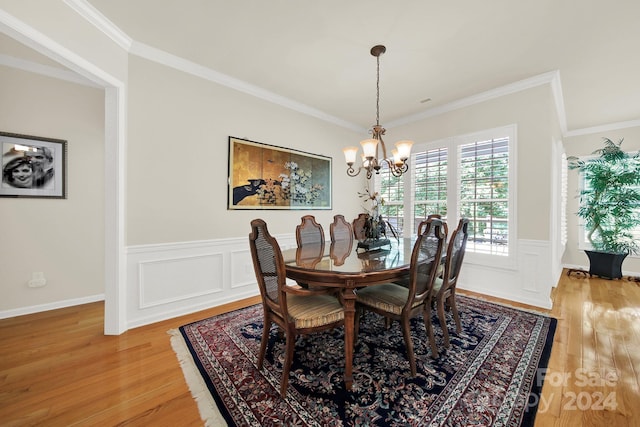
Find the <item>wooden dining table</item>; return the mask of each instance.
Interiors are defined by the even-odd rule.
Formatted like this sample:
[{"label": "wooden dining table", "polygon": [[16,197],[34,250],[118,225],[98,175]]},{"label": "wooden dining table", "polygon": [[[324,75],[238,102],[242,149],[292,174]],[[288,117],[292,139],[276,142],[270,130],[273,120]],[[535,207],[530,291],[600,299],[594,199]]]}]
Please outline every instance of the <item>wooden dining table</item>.
[{"label": "wooden dining table", "polygon": [[344,380],[346,389],[350,391],[353,381],[353,360],[356,290],[363,287],[394,281],[406,277],[409,272],[414,239],[406,238],[397,240],[391,240],[389,244],[378,249],[366,251],[357,248],[357,241],[351,242],[347,240],[328,244],[314,244],[283,251],[287,277],[305,285],[337,288],[340,292],[344,310],[344,342],[345,364]]}]

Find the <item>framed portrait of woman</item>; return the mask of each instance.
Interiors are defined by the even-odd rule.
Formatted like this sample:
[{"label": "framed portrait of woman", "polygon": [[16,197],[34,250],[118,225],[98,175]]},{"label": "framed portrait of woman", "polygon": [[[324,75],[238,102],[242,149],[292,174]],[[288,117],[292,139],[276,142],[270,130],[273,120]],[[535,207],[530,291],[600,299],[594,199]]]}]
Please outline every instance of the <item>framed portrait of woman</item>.
[{"label": "framed portrait of woman", "polygon": [[67,141],[64,140],[0,132],[0,143],[2,178],[0,185],[0,197],[33,197],[66,198],[66,165]]}]

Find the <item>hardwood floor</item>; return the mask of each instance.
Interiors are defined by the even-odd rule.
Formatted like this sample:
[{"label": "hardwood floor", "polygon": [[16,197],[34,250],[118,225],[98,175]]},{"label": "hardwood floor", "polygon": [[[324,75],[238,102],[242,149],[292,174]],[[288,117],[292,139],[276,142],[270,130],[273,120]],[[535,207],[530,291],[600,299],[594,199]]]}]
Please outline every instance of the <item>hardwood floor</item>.
[{"label": "hardwood floor", "polygon": [[[103,303],[97,303],[0,320],[0,426],[42,425],[49,426],[108,426],[121,425],[144,426],[199,426],[203,424],[170,344],[168,330],[190,322],[259,302],[258,297],[131,330],[119,336],[103,336]],[[640,286],[634,282],[579,278],[563,275],[555,291],[551,315],[559,319],[547,377],[535,426],[638,426],[640,414]],[[493,298],[483,297],[489,300],[504,302]]]}]

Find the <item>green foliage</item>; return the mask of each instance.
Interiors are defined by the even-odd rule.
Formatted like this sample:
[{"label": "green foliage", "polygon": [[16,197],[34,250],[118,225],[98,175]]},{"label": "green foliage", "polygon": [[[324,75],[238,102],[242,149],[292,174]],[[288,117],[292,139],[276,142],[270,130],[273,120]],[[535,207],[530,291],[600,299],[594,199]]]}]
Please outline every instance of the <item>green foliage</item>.
[{"label": "green foliage", "polygon": [[631,154],[624,152],[620,147],[624,139],[616,143],[604,137],[604,147],[592,153],[599,156],[585,161],[575,157],[569,157],[569,169],[576,169],[584,174],[585,188],[579,192],[580,206],[577,215],[584,220],[587,233],[587,238],[595,250],[614,253],[631,253],[636,254],[640,251],[640,247],[631,232],[640,225],[640,153]]}]

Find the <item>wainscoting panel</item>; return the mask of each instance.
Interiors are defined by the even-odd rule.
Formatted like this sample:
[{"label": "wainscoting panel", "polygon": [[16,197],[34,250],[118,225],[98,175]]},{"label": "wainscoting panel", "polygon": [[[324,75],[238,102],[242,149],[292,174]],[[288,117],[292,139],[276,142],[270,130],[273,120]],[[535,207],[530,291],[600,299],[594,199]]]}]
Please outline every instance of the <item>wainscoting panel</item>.
[{"label": "wainscoting panel", "polygon": [[[206,309],[259,294],[252,262],[247,237],[238,238],[162,244],[132,246],[127,249],[127,323],[129,329]],[[295,234],[275,236],[283,250],[295,246]]]},{"label": "wainscoting panel", "polygon": [[[127,326],[131,328],[195,312],[259,294],[252,263],[247,237],[239,238],[165,244],[132,246],[127,249]],[[551,289],[556,285],[558,278],[552,267],[550,242],[544,241],[522,240],[518,242],[517,265],[510,268],[497,268],[465,261],[462,268],[459,286],[464,289],[544,308],[551,308]],[[295,247],[295,234],[275,236],[283,250]]]},{"label": "wainscoting panel", "polygon": [[231,289],[239,288],[253,284],[256,284],[256,281],[254,269],[250,251],[247,246],[247,249],[230,252],[230,258],[231,266],[230,270],[231,278]]},{"label": "wainscoting panel", "polygon": [[223,254],[215,253],[171,259],[162,259],[140,262],[139,266],[140,302],[139,308],[142,309],[212,294],[223,291],[223,279],[221,275],[223,268]]},{"label": "wainscoting panel", "polygon": [[517,246],[517,262],[515,268],[508,268],[502,269],[469,262],[465,258],[460,275],[459,288],[547,309],[552,307],[551,292],[552,288],[556,285],[560,275],[553,267],[550,242],[533,240],[519,240]]},{"label": "wainscoting panel", "polygon": [[[540,271],[539,262],[540,264],[540,256],[538,253],[530,252],[526,252],[521,255],[522,263],[522,290],[535,293],[539,292],[538,286],[539,280],[537,276],[537,272]],[[550,264],[549,268],[551,268]]]}]

